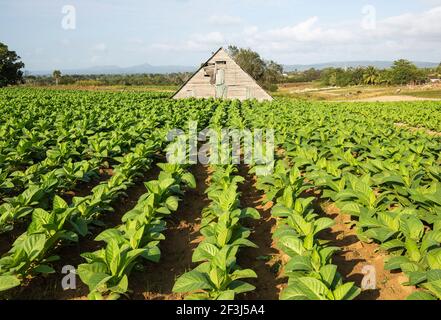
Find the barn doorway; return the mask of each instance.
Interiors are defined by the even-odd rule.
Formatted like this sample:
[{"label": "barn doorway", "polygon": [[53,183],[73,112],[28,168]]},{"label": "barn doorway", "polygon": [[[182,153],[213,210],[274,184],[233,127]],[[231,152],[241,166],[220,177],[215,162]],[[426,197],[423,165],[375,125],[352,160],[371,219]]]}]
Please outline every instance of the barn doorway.
[{"label": "barn doorway", "polygon": [[217,69],[216,74],[216,88],[215,97],[220,99],[221,98],[226,98],[227,96],[227,87],[225,84],[225,70],[223,69]]}]

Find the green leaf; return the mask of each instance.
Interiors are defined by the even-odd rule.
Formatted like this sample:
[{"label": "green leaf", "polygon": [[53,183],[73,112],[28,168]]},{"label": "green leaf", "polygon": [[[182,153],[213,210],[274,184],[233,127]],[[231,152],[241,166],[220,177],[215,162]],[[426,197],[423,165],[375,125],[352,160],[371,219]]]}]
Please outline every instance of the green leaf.
[{"label": "green leaf", "polygon": [[329,228],[335,224],[335,222],[333,219],[327,218],[319,218],[321,219],[317,219],[314,224],[315,225],[315,229],[314,233],[317,233],[328,228]]},{"label": "green leaf", "polygon": [[335,282],[339,280],[341,277],[337,272],[337,266],[335,265],[330,264],[324,266],[320,269],[320,273],[322,280],[327,287],[332,287],[336,284]]},{"label": "green leaf", "polygon": [[407,297],[406,300],[436,300],[438,299],[429,293],[424,291],[417,291],[415,292],[414,292]]},{"label": "green leaf", "polygon": [[108,243],[113,240],[114,241],[120,242],[124,239],[120,231],[112,228],[113,229],[107,229],[100,233],[95,239],[95,241],[103,241],[107,243]]},{"label": "green leaf", "polygon": [[309,257],[301,256],[293,256],[288,262],[285,266],[285,268],[284,268],[286,272],[295,271],[312,271],[313,267],[312,268],[311,260]]},{"label": "green leaf", "polygon": [[23,247],[30,260],[34,260],[42,251],[44,248],[46,241],[45,235],[43,234],[32,234],[26,238],[23,244]]},{"label": "green leaf", "polygon": [[300,290],[304,293],[308,300],[325,300],[325,298],[328,292],[328,289],[324,283],[314,278],[308,277],[300,277],[302,278],[298,278],[295,282],[298,286]]},{"label": "green leaf", "polygon": [[416,216],[406,215],[401,217],[400,222],[400,228],[407,238],[410,238],[414,240],[419,240],[422,236],[424,232],[424,226],[420,219],[419,220]]},{"label": "green leaf", "polygon": [[247,209],[242,209],[241,214],[241,218],[251,218],[256,220],[260,219],[260,215],[258,211],[254,208],[245,208]]},{"label": "green leaf", "polygon": [[216,299],[216,300],[227,301],[234,300],[235,296],[235,291],[233,290],[227,290],[225,291],[224,291],[220,294],[219,295]]},{"label": "green leaf", "polygon": [[361,290],[355,286],[352,282],[348,282],[336,288],[333,292],[333,293],[335,300],[352,300],[360,294]]},{"label": "green leaf", "polygon": [[285,253],[292,257],[297,255],[301,255],[304,253],[305,249],[304,249],[302,241],[296,237],[292,236],[284,236],[279,239],[278,244]]},{"label": "green leaf", "polygon": [[[124,275],[120,281],[116,286],[110,288],[108,289],[114,293],[122,294],[128,291],[128,279],[127,275]],[[119,297],[118,295],[117,300]]]},{"label": "green leaf", "polygon": [[386,261],[385,266],[385,270],[396,270],[401,269],[401,264],[407,263],[410,262],[409,258],[402,256],[398,256],[396,257],[392,257]]},{"label": "green leaf", "polygon": [[436,249],[432,250],[425,256],[427,257],[427,261],[431,269],[441,269],[441,248]]},{"label": "green leaf", "polygon": [[418,262],[421,258],[421,256],[418,245],[416,241],[410,238],[406,238],[405,245],[406,250],[407,250],[406,254],[410,259],[410,260],[414,262]]},{"label": "green leaf", "polygon": [[271,215],[274,217],[285,217],[289,216],[289,215],[292,210],[285,207],[285,206],[280,205],[276,205],[272,208],[271,213]]},{"label": "green leaf", "polygon": [[66,231],[61,234],[60,238],[73,242],[78,242],[78,236],[75,232],[71,231]]},{"label": "green leaf", "polygon": [[257,278],[257,275],[253,270],[249,269],[244,269],[242,270],[238,270],[234,271],[231,275],[231,279],[234,280],[246,278]]},{"label": "green leaf", "polygon": [[16,276],[8,275],[1,275],[0,278],[0,292],[3,291],[5,291],[15,287],[20,286],[21,282]]},{"label": "green leaf", "polygon": [[88,231],[88,225],[86,220],[80,217],[78,218],[70,221],[70,223],[78,234],[83,237],[87,235]]},{"label": "green leaf", "polygon": [[229,284],[228,288],[232,290],[236,293],[243,293],[255,290],[255,287],[252,285],[243,281],[239,280],[234,280]]},{"label": "green leaf", "polygon": [[205,242],[203,242],[199,244],[199,245],[195,250],[192,257],[192,262],[198,262],[207,260],[210,261],[214,258],[219,251],[219,250],[215,245]]},{"label": "green leaf", "polygon": [[395,239],[388,241],[382,244],[381,243],[381,248],[385,250],[391,250],[401,248],[403,248],[405,244],[400,240],[396,239]]},{"label": "green leaf", "polygon": [[295,285],[289,285],[283,290],[282,291],[279,298],[281,299],[279,300],[308,300],[308,299],[304,293],[294,284]]},{"label": "green leaf", "polygon": [[195,178],[192,173],[187,172],[183,174],[181,179],[186,183],[189,188],[195,189],[196,187],[196,182]]},{"label": "green leaf", "polygon": [[236,240],[230,245],[238,245],[243,247],[247,247],[258,248],[258,246],[249,240],[248,239],[240,238]]},{"label": "green leaf", "polygon": [[106,265],[102,263],[93,263],[91,264],[82,264],[78,266],[78,274],[81,280],[88,286],[90,291],[95,291],[97,287],[109,280],[113,277],[106,273],[107,271]]},{"label": "green leaf", "polygon": [[120,258],[120,250],[118,245],[116,241],[112,240],[107,243],[107,245],[105,251],[105,257],[107,264],[109,267],[112,275],[116,275]]},{"label": "green leaf", "polygon": [[437,280],[437,281],[430,282],[422,284],[421,287],[422,287],[428,290],[433,294],[439,299],[441,299],[441,280]]},{"label": "green leaf", "polygon": [[53,209],[64,209],[68,208],[68,204],[60,197],[57,195],[55,195],[53,202]]},{"label": "green leaf", "polygon": [[166,204],[168,208],[172,211],[176,211],[177,210],[179,205],[179,201],[178,197],[174,196],[171,196],[166,199]]},{"label": "green leaf", "polygon": [[301,278],[296,278],[281,292],[280,299],[283,300],[327,300],[326,296],[329,290],[322,282],[314,278],[308,277],[299,277]]},{"label": "green leaf", "polygon": [[206,276],[206,275],[197,271],[193,270],[184,274],[177,279],[172,290],[174,292],[180,293],[206,289],[210,289],[211,285]]},{"label": "green leaf", "polygon": [[46,274],[55,273],[55,270],[51,267],[47,265],[42,264],[42,265],[37,266],[34,270],[35,272],[40,273]]}]

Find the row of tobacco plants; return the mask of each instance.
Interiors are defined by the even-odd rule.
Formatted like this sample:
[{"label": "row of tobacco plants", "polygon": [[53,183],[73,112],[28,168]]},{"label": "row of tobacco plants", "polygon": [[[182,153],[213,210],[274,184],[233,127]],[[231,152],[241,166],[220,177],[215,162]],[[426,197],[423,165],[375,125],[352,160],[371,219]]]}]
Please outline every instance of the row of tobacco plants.
[{"label": "row of tobacco plants", "polygon": [[[273,201],[274,205],[271,212],[272,216],[277,222],[273,237],[276,246],[284,256],[283,276],[288,278],[288,282],[280,295],[280,299],[285,300],[353,300],[361,291],[351,282],[344,283],[342,276],[338,273],[336,265],[332,264],[332,256],[340,248],[329,245],[318,236],[320,232],[329,228],[334,224],[334,220],[326,217],[320,217],[314,211],[312,204],[315,198],[305,196],[305,192],[313,186],[305,182],[300,170],[296,167],[290,167],[288,162],[280,159],[276,164],[273,174],[259,178],[256,187],[264,192],[266,202]],[[250,171],[255,172],[256,166]]]},{"label": "row of tobacco plants", "polygon": [[[167,133],[172,129],[186,126],[188,120],[196,120],[202,125],[207,122],[210,111],[216,107],[216,103],[208,104],[190,103],[183,109],[177,102],[158,99],[153,94],[89,93],[28,90],[1,90],[0,102],[5,111],[0,121],[0,131],[8,133],[0,138],[0,157],[7,160],[1,163],[5,179],[13,177],[26,176],[27,184],[8,186],[0,191],[0,225],[2,233],[10,233],[13,225],[17,223],[27,230],[17,237],[7,252],[3,253],[0,259],[0,291],[6,291],[31,281],[33,277],[57,272],[53,267],[53,263],[61,258],[56,254],[60,247],[69,246],[91,235],[104,226],[100,219],[103,214],[112,214],[114,202],[126,196],[125,191],[142,177],[143,173],[150,169],[155,159],[165,153],[164,146]],[[11,149],[20,148],[18,139],[36,139],[46,137],[51,140],[38,152],[30,151],[24,158],[12,160]],[[66,197],[66,191],[72,188],[75,193],[78,181],[97,184],[87,196]],[[180,170],[165,167],[164,171],[170,173],[176,181],[171,188],[188,176],[184,174],[179,179]],[[109,169],[109,179],[98,183],[95,173],[102,167]],[[57,174],[66,169],[67,164],[76,168],[72,174],[72,183]],[[170,197],[170,207],[175,206]],[[91,297],[99,298],[94,292]],[[14,196],[8,199],[9,192]],[[86,176],[96,181],[90,181]]]},{"label": "row of tobacco plants", "polygon": [[241,221],[246,218],[259,219],[259,214],[255,208],[240,208],[240,194],[238,190],[238,184],[243,182],[244,178],[236,175],[237,169],[234,165],[212,166],[213,173],[210,180],[210,186],[206,189],[206,193],[211,202],[202,212],[202,219],[200,232],[204,238],[193,252],[192,261],[199,264],[196,268],[180,276],[173,287],[173,291],[179,293],[189,293],[185,299],[200,300],[233,300],[236,295],[254,290],[254,286],[241,279],[258,277],[252,269],[241,269],[237,262],[237,257],[241,247],[255,247],[256,245],[249,240],[250,230],[241,225]]},{"label": "row of tobacco plants", "polygon": [[[258,109],[245,105],[244,113],[246,120],[260,127],[275,126],[277,134],[277,145],[284,150],[287,157],[301,172],[305,179],[322,191],[321,199],[333,200],[342,213],[352,215],[360,241],[377,242],[380,248],[391,254],[384,268],[403,272],[409,280],[402,284],[419,288],[409,299],[441,299],[441,138],[424,130],[410,130],[406,127],[395,125],[397,120],[404,121],[407,114],[412,125],[426,125],[430,128],[435,128],[432,119],[441,120],[439,106],[431,105],[426,109],[410,109],[409,105],[337,104],[315,103],[313,107],[308,103],[279,103],[276,117],[273,105],[261,105]],[[431,111],[430,121],[426,121],[424,115]]]}]

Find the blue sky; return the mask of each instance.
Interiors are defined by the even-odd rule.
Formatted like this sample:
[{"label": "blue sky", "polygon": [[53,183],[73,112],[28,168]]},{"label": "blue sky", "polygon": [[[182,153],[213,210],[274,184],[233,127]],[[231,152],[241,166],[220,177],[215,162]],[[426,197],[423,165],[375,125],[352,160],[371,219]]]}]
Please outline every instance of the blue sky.
[{"label": "blue sky", "polygon": [[[145,0],[108,1],[96,0],[0,0],[0,41],[5,43],[22,57],[28,70],[43,70],[80,68],[93,66],[114,65],[123,67],[146,63],[157,65],[197,65],[221,45],[233,44],[254,48],[264,57],[285,64],[303,64],[347,60],[389,60],[401,58],[437,62],[441,61],[441,0],[391,0],[385,1],[343,0],[339,1],[309,0],[166,0],[159,1]],[[74,17],[75,23],[66,28],[65,24],[67,16]]]}]

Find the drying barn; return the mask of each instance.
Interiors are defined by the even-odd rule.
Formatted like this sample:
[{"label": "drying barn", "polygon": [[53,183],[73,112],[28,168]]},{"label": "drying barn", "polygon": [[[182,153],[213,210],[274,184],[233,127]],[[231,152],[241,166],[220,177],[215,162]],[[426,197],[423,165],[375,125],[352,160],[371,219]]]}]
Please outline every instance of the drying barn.
[{"label": "drying barn", "polygon": [[173,99],[180,99],[193,97],[198,98],[240,99],[238,100],[255,99],[262,101],[267,100],[271,101],[273,98],[246,72],[237,64],[223,48],[220,48],[207,62],[203,64],[199,70],[175,93]]}]

